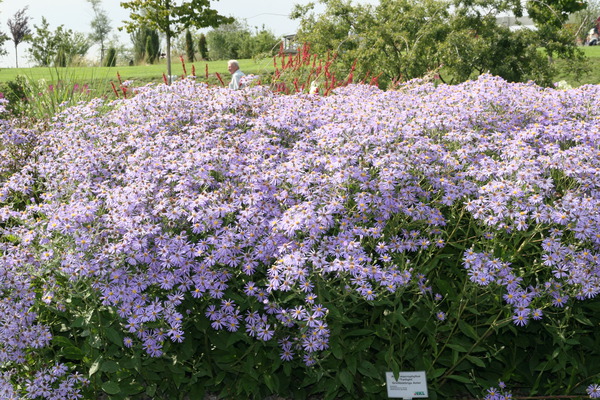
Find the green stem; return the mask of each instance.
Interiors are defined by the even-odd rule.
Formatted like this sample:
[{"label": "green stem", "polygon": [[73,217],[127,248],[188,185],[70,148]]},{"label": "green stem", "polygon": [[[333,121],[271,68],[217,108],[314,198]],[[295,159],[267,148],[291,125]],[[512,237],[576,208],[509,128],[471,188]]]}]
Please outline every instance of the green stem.
[{"label": "green stem", "polygon": [[445,372],[440,383],[440,386],[443,386],[446,381],[448,376],[451,375],[456,368],[466,357],[470,355],[473,350],[485,339],[492,333],[492,330],[509,322],[510,322],[510,319],[507,319],[498,323],[497,322],[503,313],[503,311],[499,312],[494,320],[490,325],[486,331],[469,349],[449,370]]}]

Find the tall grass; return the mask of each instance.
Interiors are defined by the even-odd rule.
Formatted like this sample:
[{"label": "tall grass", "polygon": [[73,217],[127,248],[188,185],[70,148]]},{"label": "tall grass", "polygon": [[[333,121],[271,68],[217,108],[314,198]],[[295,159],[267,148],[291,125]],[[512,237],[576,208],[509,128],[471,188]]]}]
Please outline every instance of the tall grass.
[{"label": "tall grass", "polygon": [[68,68],[46,68],[43,75],[37,74],[33,71],[22,75],[17,75],[14,80],[7,83],[3,88],[3,96],[9,100],[8,108],[15,116],[27,116],[39,119],[47,119],[69,106],[82,102],[86,102],[94,98],[106,96],[106,89],[111,77],[107,75],[98,74],[96,69],[89,68],[85,70],[80,70]]}]

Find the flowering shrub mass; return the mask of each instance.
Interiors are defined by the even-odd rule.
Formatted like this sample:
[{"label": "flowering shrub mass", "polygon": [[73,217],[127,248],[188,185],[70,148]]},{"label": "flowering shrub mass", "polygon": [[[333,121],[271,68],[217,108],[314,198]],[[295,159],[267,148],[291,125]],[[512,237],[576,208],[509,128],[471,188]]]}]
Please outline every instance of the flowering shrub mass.
[{"label": "flowering shrub mass", "polygon": [[[232,335],[228,346],[275,351],[273,371],[290,362],[279,378],[261,378],[272,392],[299,368],[327,368],[328,360],[338,360],[340,386],[356,396],[383,390],[375,384],[352,390],[357,374],[377,383],[385,370],[426,369],[435,393],[446,393],[447,382],[469,383],[468,370],[485,367],[502,370],[489,339],[499,332],[526,332],[543,323],[559,327],[584,299],[595,305],[600,286],[600,113],[600,86],[586,86],[565,91],[541,88],[533,84],[510,84],[489,75],[455,87],[411,82],[387,93],[369,85],[352,85],[334,90],[329,97],[303,94],[281,97],[260,86],[234,92],[185,80],[141,89],[135,97],[114,102],[109,112],[101,100],[73,107],[58,115],[19,169],[9,169],[9,156],[0,163],[0,285],[1,301],[0,357],[2,392],[30,398],[82,398],[88,377],[128,369],[122,358],[130,352],[140,359],[163,358],[187,343]],[[57,373],[39,383],[22,371],[37,364],[47,348],[54,349]],[[2,152],[20,140],[8,121],[3,121]],[[114,381],[97,383],[106,394],[115,396],[129,394]],[[130,382],[130,394],[154,392],[138,377]],[[369,357],[367,349],[382,356],[357,363],[348,354]],[[197,357],[231,347],[216,345],[195,353]],[[93,333],[93,318],[103,319],[105,330]],[[239,356],[252,370],[266,364]],[[567,387],[582,393],[592,380]],[[477,381],[497,382],[499,375]],[[309,387],[318,379],[296,385]]]}]

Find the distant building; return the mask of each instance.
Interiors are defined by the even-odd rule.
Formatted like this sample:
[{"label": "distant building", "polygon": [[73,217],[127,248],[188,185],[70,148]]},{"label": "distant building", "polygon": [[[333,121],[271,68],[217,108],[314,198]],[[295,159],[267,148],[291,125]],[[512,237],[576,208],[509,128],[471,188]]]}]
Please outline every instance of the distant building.
[{"label": "distant building", "polygon": [[497,17],[497,23],[504,26],[508,27],[512,31],[520,29],[525,29],[536,30],[535,24],[532,19],[527,16],[519,17],[512,16]]},{"label": "distant building", "polygon": [[289,54],[296,55],[300,46],[297,42],[296,39],[296,34],[291,34],[283,36],[283,51],[285,54]]}]

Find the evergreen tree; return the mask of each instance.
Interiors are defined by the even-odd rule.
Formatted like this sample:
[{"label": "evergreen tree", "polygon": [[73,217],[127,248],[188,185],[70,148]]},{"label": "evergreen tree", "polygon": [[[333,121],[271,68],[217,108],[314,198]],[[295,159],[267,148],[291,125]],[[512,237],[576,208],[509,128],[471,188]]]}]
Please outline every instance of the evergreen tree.
[{"label": "evergreen tree", "polygon": [[114,47],[110,47],[107,51],[106,56],[104,60],[104,66],[109,67],[114,67],[116,66],[116,62],[117,56],[116,57],[117,52],[115,48]]},{"label": "evergreen tree", "polygon": [[207,41],[206,37],[204,33],[201,33],[198,40],[198,50],[200,59],[204,60],[208,60],[208,54]]},{"label": "evergreen tree", "polygon": [[195,60],[195,53],[194,44],[191,32],[187,30],[185,35],[185,39],[186,53],[188,62],[194,62]]}]

